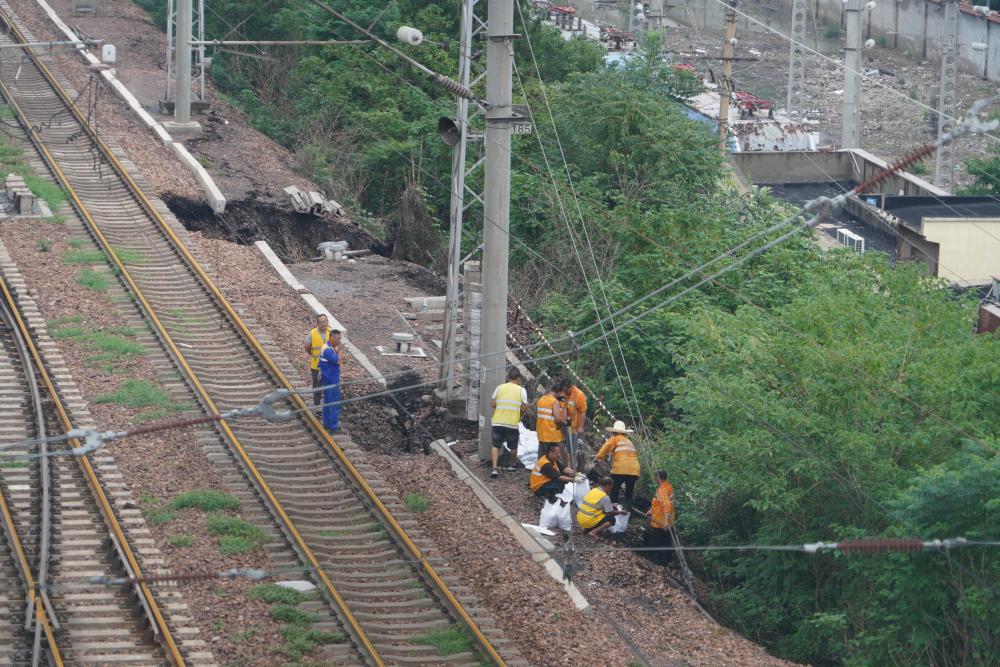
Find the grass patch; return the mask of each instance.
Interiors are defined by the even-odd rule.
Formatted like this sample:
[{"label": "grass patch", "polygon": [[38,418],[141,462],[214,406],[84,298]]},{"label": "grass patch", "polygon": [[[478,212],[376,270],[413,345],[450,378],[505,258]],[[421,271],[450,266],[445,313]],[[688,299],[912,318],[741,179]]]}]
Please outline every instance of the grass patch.
[{"label": "grass patch", "polygon": [[838,39],[841,35],[841,28],[839,24],[826,24],[823,29],[823,37],[829,40]]},{"label": "grass patch", "polygon": [[30,190],[40,199],[44,200],[52,211],[56,210],[65,201],[66,197],[64,190],[59,186],[39,176],[29,174],[24,177],[25,183]]},{"label": "grass patch", "polygon": [[159,500],[153,496],[147,494],[143,494],[139,496],[139,503],[143,505],[158,506],[159,504]]},{"label": "grass patch", "polygon": [[404,498],[404,504],[409,511],[414,512],[422,512],[426,510],[430,503],[429,499],[419,494],[412,494],[407,494]]},{"label": "grass patch", "polygon": [[130,380],[125,381],[123,385],[115,391],[99,395],[94,399],[94,403],[112,403],[135,409],[151,407],[174,411],[181,411],[185,406],[174,403],[162,388],[146,380]]},{"label": "grass patch", "polygon": [[70,239],[68,242],[69,247],[75,249],[80,249],[88,245],[89,241],[86,239]]},{"label": "grass patch", "polygon": [[190,547],[193,543],[193,539],[190,535],[184,534],[177,534],[169,537],[169,544],[174,547],[185,548]]},{"label": "grass patch", "polygon": [[163,525],[172,521],[175,517],[173,512],[165,509],[153,508],[143,510],[143,514],[147,520],[155,525]]},{"label": "grass patch", "polygon": [[208,512],[224,510],[240,510],[240,502],[235,498],[221,491],[209,490],[196,490],[183,493],[173,498],[169,505],[172,510],[180,510],[190,508],[199,509]]},{"label": "grass patch", "polygon": [[266,543],[268,539],[264,530],[239,518],[217,514],[207,516],[207,525],[209,532],[219,536],[219,542],[220,552],[225,556],[243,554],[258,548]]},{"label": "grass patch", "polygon": [[26,468],[30,466],[30,461],[4,460],[0,460],[0,468],[7,469],[15,469]]},{"label": "grass patch", "polygon": [[107,291],[110,285],[110,281],[105,274],[89,269],[83,269],[78,274],[76,280],[77,284],[87,289],[94,291]]},{"label": "grass patch", "polygon": [[36,245],[38,252],[48,252],[52,245],[52,240],[45,238],[36,240]]},{"label": "grass patch", "polygon": [[446,656],[471,650],[471,644],[465,632],[460,629],[453,627],[450,627],[432,631],[420,636],[416,640],[418,643],[430,645],[436,649],[439,655]]},{"label": "grass patch", "polygon": [[383,526],[378,522],[372,522],[367,526],[366,532],[371,533],[377,533],[383,531]]},{"label": "grass patch", "polygon": [[907,168],[907,171],[915,175],[926,175],[930,173],[930,169],[926,162],[921,161],[914,163]]},{"label": "grass patch", "polygon": [[308,625],[314,623],[316,619],[315,615],[300,609],[294,605],[281,603],[269,609],[269,614],[276,620],[284,622],[293,625]]},{"label": "grass patch", "polygon": [[114,252],[120,262],[126,265],[141,265],[146,263],[147,257],[142,252],[121,248],[114,248]]},{"label": "grass patch", "polygon": [[284,627],[281,631],[284,642],[282,651],[286,656],[297,660],[317,647],[324,644],[341,643],[345,642],[345,637],[339,633],[332,633],[313,629],[297,624],[292,624]]},{"label": "grass patch", "polygon": [[106,256],[101,250],[77,249],[73,249],[65,252],[62,257],[63,262],[67,264],[86,265],[100,264],[105,262]]},{"label": "grass patch", "polygon": [[15,111],[8,105],[4,104],[0,106],[0,120],[9,120],[15,118]]},{"label": "grass patch", "polygon": [[269,603],[280,603],[290,605],[296,605],[307,599],[307,596],[298,591],[271,583],[254,586],[248,593],[248,597],[253,600],[257,600]]},{"label": "grass patch", "polygon": [[63,225],[66,223],[65,218],[61,215],[56,214],[48,217],[43,218],[44,221],[52,224]]}]

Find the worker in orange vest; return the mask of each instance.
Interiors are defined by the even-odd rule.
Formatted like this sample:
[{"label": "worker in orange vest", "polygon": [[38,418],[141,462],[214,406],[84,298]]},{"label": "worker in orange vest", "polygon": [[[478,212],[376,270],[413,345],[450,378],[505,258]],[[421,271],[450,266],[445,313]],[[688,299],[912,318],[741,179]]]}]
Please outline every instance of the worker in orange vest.
[{"label": "worker in orange vest", "polygon": [[612,503],[618,503],[621,490],[624,486],[625,494],[624,503],[630,507],[633,499],[634,488],[641,471],[636,446],[627,436],[632,430],[627,428],[621,420],[615,422],[613,426],[606,429],[612,436],[607,440],[596,454],[595,459],[599,461],[611,457],[611,477],[614,482],[610,495]]},{"label": "worker in orange vest", "polygon": [[562,382],[562,389],[566,399],[566,403],[569,431],[571,440],[570,447],[573,451],[577,451],[580,434],[584,432],[587,410],[587,399],[584,393],[569,380],[565,378]]},{"label": "worker in orange vest", "polygon": [[650,510],[646,516],[650,519],[650,530],[647,531],[643,546],[650,547],[663,547],[664,551],[656,552],[646,552],[652,559],[661,562],[667,562],[673,558],[673,549],[676,545],[673,539],[672,530],[676,520],[676,509],[674,503],[674,491],[665,471],[657,470],[656,475],[658,487],[653,499]]},{"label": "worker in orange vest", "polygon": [[531,472],[529,478],[529,487],[533,494],[550,502],[554,502],[557,496],[561,494],[567,483],[575,481],[576,472],[570,468],[561,466],[559,462],[561,445],[557,443],[548,443],[543,448],[540,444],[539,452],[542,452]]},{"label": "worker in orange vest", "polygon": [[557,381],[551,384],[547,393],[537,400],[536,407],[536,428],[539,444],[539,452],[544,452],[548,444],[563,444],[563,427],[566,423],[567,416],[564,408],[558,399],[559,392],[561,388],[561,382]]}]

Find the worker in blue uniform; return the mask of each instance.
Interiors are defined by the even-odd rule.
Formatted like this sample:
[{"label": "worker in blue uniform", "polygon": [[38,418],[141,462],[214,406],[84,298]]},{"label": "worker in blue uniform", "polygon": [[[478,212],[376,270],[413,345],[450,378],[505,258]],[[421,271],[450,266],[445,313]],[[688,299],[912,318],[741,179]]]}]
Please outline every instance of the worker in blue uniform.
[{"label": "worker in blue uniform", "polygon": [[337,350],[337,343],[340,337],[340,331],[332,330],[329,344],[324,344],[321,350],[319,358],[319,368],[324,388],[324,396],[322,414],[322,421],[325,428],[331,432],[339,431],[339,421],[341,394],[340,385],[340,360]]}]

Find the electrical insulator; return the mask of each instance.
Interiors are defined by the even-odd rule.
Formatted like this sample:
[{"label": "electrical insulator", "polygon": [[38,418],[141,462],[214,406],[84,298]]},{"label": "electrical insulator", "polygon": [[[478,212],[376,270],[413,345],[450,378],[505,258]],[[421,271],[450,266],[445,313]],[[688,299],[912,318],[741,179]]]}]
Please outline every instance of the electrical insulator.
[{"label": "electrical insulator", "polygon": [[988,6],[978,5],[974,5],[973,8],[974,13],[978,14],[985,17],[988,17],[994,13]]},{"label": "electrical insulator", "polygon": [[396,36],[399,41],[412,46],[416,46],[421,44],[423,40],[423,35],[421,31],[415,28],[405,26],[401,26],[397,31]]},{"label": "electrical insulator", "polygon": [[974,42],[970,45],[972,50],[982,52],[988,50],[988,44],[980,42]]},{"label": "electrical insulator", "polygon": [[875,45],[875,40],[873,39],[869,39],[865,41],[864,46],[867,49],[872,49]]},{"label": "electrical insulator", "polygon": [[870,11],[876,8],[878,4],[873,0],[871,0],[865,4],[865,9]]}]

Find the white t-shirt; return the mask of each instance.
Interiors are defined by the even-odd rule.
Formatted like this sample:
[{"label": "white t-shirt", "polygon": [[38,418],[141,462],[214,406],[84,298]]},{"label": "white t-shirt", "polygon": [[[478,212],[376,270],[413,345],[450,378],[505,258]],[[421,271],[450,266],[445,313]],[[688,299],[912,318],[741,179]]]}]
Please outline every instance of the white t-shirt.
[{"label": "white t-shirt", "polygon": [[[524,406],[528,404],[528,399],[526,389],[523,387],[520,388],[521,398],[521,402]],[[500,386],[499,384],[495,389],[492,395],[492,400],[496,400]]]},{"label": "white t-shirt", "polygon": [[[528,405],[528,399],[526,389],[523,387],[520,388],[521,398],[521,405]],[[492,395],[492,400],[496,401],[500,386],[499,384],[495,389]],[[494,426],[505,428],[514,429],[518,428],[515,426],[509,426],[502,424],[497,424]]]}]

